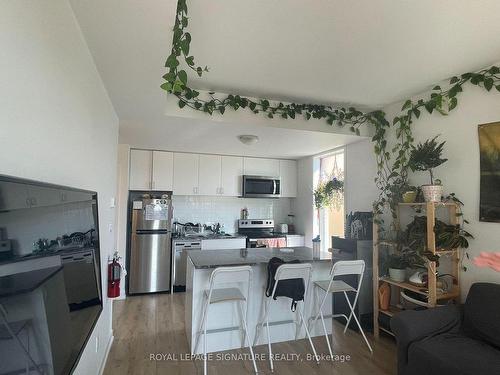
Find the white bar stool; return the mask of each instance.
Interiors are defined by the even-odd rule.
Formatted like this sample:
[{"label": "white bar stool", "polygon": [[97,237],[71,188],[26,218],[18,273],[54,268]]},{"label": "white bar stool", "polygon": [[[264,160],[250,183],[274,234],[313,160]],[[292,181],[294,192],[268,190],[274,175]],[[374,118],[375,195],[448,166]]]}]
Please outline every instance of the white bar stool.
[{"label": "white bar stool", "polygon": [[[286,324],[289,322],[277,322],[274,324],[269,322],[270,303],[274,300],[275,293],[279,280],[298,279],[303,279],[305,288],[304,297],[301,305],[306,305],[308,291],[311,279],[311,272],[312,268],[311,264],[305,264],[299,263],[297,264],[284,264],[278,267],[276,271],[274,288],[270,296],[266,298],[264,293],[264,314],[262,321],[257,324],[254,345],[255,345],[260,335],[260,331],[265,324],[266,328],[271,372],[274,372],[274,368],[272,356],[270,333],[269,326],[279,324]],[[295,322],[296,324],[296,340],[298,337],[302,324],[304,325],[308,339],[317,362],[319,365],[319,359],[312,341],[309,331],[299,304],[297,303],[296,313],[299,313],[299,320]]]},{"label": "white bar stool", "polygon": [[[245,342],[248,344],[255,373],[258,374],[255,358],[248,334],[247,320],[248,312],[248,302],[250,294],[250,289],[252,277],[252,271],[251,266],[240,266],[236,267],[220,267],[215,269],[210,276],[209,285],[209,289],[204,291],[204,298],[202,318],[199,329],[197,333],[195,345],[195,353],[199,344],[201,333],[204,336],[203,341],[204,346],[203,350],[204,358],[204,374],[207,375],[207,332],[207,323],[210,304],[229,302],[237,302],[238,311],[240,316],[240,329],[243,334],[243,347]],[[238,287],[220,288],[215,288],[216,285],[224,284],[236,282],[248,284],[246,297]],[[245,307],[243,309],[243,303],[245,303]]]},{"label": "white bar stool", "polygon": [[[353,316],[371,353],[374,353],[354,311],[358,299],[359,293],[362,283],[365,264],[364,260],[354,260],[352,261],[339,261],[334,264],[330,272],[331,276],[329,280],[314,282],[314,289],[317,301],[319,298],[319,291],[323,291],[324,295],[317,314],[314,319],[310,318],[310,324],[309,329],[313,328],[320,316],[322,324],[331,358],[333,358],[332,348],[329,340],[324,318],[343,317],[347,320],[344,330],[345,333]],[[329,295],[335,293],[339,293],[343,292],[348,305],[351,311],[349,317],[344,314],[337,314],[324,316],[322,310]],[[340,280],[333,280],[337,276],[342,276],[345,275],[359,275],[359,281],[357,289]],[[352,305],[348,297],[347,292],[356,292]],[[333,340],[333,332],[332,334],[332,342]]]}]

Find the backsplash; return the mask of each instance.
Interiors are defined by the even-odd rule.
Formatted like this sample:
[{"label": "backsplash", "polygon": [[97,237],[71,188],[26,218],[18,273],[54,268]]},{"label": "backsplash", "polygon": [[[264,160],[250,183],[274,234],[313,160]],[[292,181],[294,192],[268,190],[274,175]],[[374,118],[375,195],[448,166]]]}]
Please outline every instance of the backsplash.
[{"label": "backsplash", "polygon": [[291,213],[291,198],[267,199],[254,198],[256,199],[229,197],[191,196],[173,196],[174,220],[184,223],[187,222],[207,224],[213,224],[218,222],[224,225],[226,233],[233,233],[237,232],[237,220],[240,219],[240,212],[244,207],[248,208],[250,219],[274,219],[276,224],[281,223],[287,223],[287,215]]}]

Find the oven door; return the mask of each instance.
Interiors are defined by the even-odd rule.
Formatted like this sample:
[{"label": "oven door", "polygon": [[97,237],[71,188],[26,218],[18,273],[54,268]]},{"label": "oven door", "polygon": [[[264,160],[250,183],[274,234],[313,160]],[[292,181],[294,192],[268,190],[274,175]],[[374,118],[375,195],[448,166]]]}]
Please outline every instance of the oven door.
[{"label": "oven door", "polygon": [[257,239],[249,239],[251,238],[247,239],[247,248],[267,248],[268,246]]},{"label": "oven door", "polygon": [[259,176],[249,176],[245,175],[247,176],[243,176],[243,196],[253,198],[263,197],[272,198],[276,198],[280,197],[280,179],[278,178]]}]

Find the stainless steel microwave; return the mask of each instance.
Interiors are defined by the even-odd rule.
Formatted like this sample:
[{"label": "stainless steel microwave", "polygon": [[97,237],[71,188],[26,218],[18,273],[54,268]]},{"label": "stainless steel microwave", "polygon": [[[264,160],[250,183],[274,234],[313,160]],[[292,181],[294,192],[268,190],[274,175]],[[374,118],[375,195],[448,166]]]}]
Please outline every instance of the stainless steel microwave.
[{"label": "stainless steel microwave", "polygon": [[279,198],[281,190],[280,181],[280,177],[275,177],[255,176],[243,175],[243,197],[254,198]]}]

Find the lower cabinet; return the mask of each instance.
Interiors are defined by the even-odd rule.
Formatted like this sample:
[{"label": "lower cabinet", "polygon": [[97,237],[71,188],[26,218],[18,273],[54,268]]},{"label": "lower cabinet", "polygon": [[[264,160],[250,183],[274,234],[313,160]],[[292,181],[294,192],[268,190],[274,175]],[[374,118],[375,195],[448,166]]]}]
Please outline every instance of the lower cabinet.
[{"label": "lower cabinet", "polygon": [[287,235],[286,237],[287,243],[287,247],[301,247],[305,246],[305,237],[302,235]]},{"label": "lower cabinet", "polygon": [[209,239],[201,241],[201,250],[216,250],[235,249],[239,249],[246,248],[246,238],[242,237],[243,238],[238,238],[216,239]]}]

